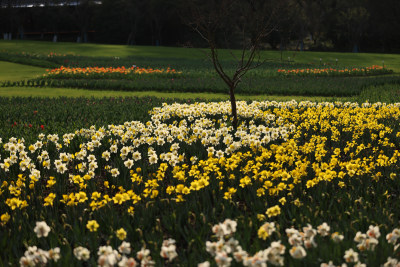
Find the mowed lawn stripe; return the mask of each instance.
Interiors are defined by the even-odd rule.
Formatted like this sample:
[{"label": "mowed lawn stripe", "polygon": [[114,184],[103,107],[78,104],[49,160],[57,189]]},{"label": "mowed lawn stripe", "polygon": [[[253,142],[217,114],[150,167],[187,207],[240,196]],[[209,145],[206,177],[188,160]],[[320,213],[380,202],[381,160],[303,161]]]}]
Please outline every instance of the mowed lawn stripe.
[{"label": "mowed lawn stripe", "polygon": [[35,78],[39,76],[44,74],[46,69],[38,67],[30,66],[19,64],[1,61],[0,62],[0,82],[5,81],[18,81]]}]

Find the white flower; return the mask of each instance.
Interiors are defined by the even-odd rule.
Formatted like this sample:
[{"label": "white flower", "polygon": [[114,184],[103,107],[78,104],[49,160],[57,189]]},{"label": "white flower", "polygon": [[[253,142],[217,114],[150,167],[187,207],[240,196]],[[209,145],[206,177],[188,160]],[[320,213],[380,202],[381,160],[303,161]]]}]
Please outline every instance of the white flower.
[{"label": "white flower", "polygon": [[31,267],[36,266],[36,263],[34,262],[34,258],[30,257],[23,256],[21,257],[19,262],[21,267]]},{"label": "white flower", "polygon": [[156,164],[158,160],[157,155],[158,154],[153,153],[155,154],[151,154],[149,157],[149,163],[152,164]]},{"label": "white flower", "polygon": [[66,172],[67,171],[67,167],[66,164],[61,164],[55,167],[57,167],[57,172],[61,173],[62,174]]},{"label": "white flower", "polygon": [[134,258],[130,257],[132,258],[128,258],[124,256],[123,256],[121,260],[118,264],[119,267],[136,267],[137,265],[137,263]]},{"label": "white flower", "polygon": [[366,234],[362,234],[359,230],[356,234],[356,237],[355,235],[354,241],[358,243],[362,243],[367,237]]},{"label": "white flower", "polygon": [[215,260],[218,267],[229,267],[231,264],[232,258],[228,256],[225,252],[220,252],[215,256]]},{"label": "white flower", "polygon": [[304,246],[308,249],[312,248],[313,247],[317,247],[317,245],[315,241],[314,236],[310,237],[312,238],[305,238],[303,242],[304,242]]},{"label": "white flower", "polygon": [[161,250],[160,255],[164,258],[169,260],[167,261],[171,261],[179,255],[176,252],[175,240],[171,239],[169,239],[163,241]]},{"label": "white flower", "polygon": [[208,261],[204,261],[206,262],[200,263],[196,266],[198,267],[210,267],[210,263]]},{"label": "white flower", "polygon": [[345,253],[344,257],[345,261],[349,263],[354,262],[358,262],[359,258],[358,260],[358,253],[353,250],[354,249],[348,249],[350,250],[346,250]]},{"label": "white flower", "polygon": [[90,257],[90,252],[87,248],[79,246],[80,247],[76,247],[73,251],[75,257],[79,260],[87,261]]},{"label": "white flower", "polygon": [[386,238],[388,242],[394,245],[400,237],[400,229],[397,228],[395,229],[390,233],[386,235]]},{"label": "white flower", "polygon": [[317,233],[318,232],[314,229],[312,227],[309,223],[306,227],[303,227],[303,231],[305,235],[306,238],[310,238],[314,237]]},{"label": "white flower", "polygon": [[260,251],[255,254],[255,255],[251,257],[248,257],[242,261],[244,266],[259,267],[267,267],[267,262],[266,264],[267,259],[264,256],[265,253],[262,251]]},{"label": "white flower", "polygon": [[248,257],[248,253],[247,252],[243,250],[241,246],[237,246],[236,249],[236,250],[233,254],[234,259],[238,262],[240,262],[247,257]]},{"label": "white flower", "polygon": [[131,244],[129,242],[123,241],[121,245],[118,247],[118,251],[121,253],[126,254],[130,254],[131,252],[131,246],[130,248]]},{"label": "white flower", "polygon": [[36,222],[36,227],[34,228],[34,232],[35,232],[38,238],[45,237],[47,237],[49,232],[50,232],[50,228],[46,223],[45,221],[40,221],[42,222]]},{"label": "white flower", "polygon": [[373,238],[367,238],[362,242],[357,245],[357,247],[360,251],[369,250],[373,251],[378,243],[379,243],[377,239]]},{"label": "white flower", "polygon": [[61,255],[60,254],[60,248],[58,247],[51,249],[48,251],[49,259],[54,260],[56,262],[60,259]]},{"label": "white flower", "polygon": [[379,228],[378,226],[374,226],[370,225],[369,228],[369,230],[367,232],[367,236],[370,237],[374,238],[378,238],[380,237],[380,233]]},{"label": "white flower", "polygon": [[107,162],[109,160],[111,155],[109,151],[104,151],[102,154],[102,158],[106,160]]},{"label": "white flower", "polygon": [[226,228],[224,229],[225,233],[225,235],[230,235],[228,234],[234,233],[236,232],[237,222],[230,219],[226,219],[223,223],[223,224]]},{"label": "white flower", "polygon": [[125,166],[129,169],[131,169],[134,163],[133,160],[129,159],[130,160],[126,160],[124,163]]},{"label": "white flower", "polygon": [[140,152],[137,151],[133,153],[132,156],[133,160],[136,161],[140,160],[142,158]]},{"label": "white flower", "polygon": [[116,250],[113,250],[111,246],[100,246],[98,252],[99,257],[98,260],[98,265],[101,266],[107,267],[109,266],[113,266],[117,263],[121,256],[120,255]]},{"label": "white flower", "polygon": [[300,259],[304,258],[307,254],[305,250],[302,246],[293,246],[289,251],[291,256],[296,259]]},{"label": "white flower", "polygon": [[111,153],[117,153],[118,149],[117,145],[112,145],[110,148]]},{"label": "white flower", "polygon": [[339,234],[338,232],[335,232],[331,234],[331,236],[332,240],[336,243],[338,243],[344,239],[344,236]]},{"label": "white flower", "polygon": [[294,233],[296,234],[291,234],[291,235],[288,240],[289,244],[293,246],[301,246],[303,242],[303,239],[301,235],[299,234],[301,233]]},{"label": "white flower", "polygon": [[336,265],[334,265],[332,261],[329,261],[329,263],[323,263],[319,266],[322,267],[336,267]]},{"label": "white flower", "polygon": [[329,225],[325,222],[323,224],[318,226],[317,229],[318,233],[322,236],[328,236],[329,234],[330,229]]},{"label": "white flower", "polygon": [[111,174],[113,177],[117,177],[120,173],[118,169],[119,168],[114,168],[111,170]]},{"label": "white flower", "polygon": [[145,259],[150,258],[150,250],[143,248],[139,251],[138,251],[136,256],[137,258],[138,259],[142,261],[143,260],[147,260]]},{"label": "white flower", "polygon": [[385,267],[400,267],[400,263],[397,259],[389,257],[388,256],[387,262],[382,266]]}]

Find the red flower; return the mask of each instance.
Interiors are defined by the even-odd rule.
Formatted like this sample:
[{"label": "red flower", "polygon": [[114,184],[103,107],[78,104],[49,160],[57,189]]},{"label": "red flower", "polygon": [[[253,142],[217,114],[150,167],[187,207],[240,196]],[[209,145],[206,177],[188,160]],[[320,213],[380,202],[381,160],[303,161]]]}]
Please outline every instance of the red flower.
[{"label": "red flower", "polygon": [[42,125],[40,126],[43,131],[44,129],[44,125]]},{"label": "red flower", "polygon": [[28,127],[31,128],[32,126],[32,124],[29,124]]}]

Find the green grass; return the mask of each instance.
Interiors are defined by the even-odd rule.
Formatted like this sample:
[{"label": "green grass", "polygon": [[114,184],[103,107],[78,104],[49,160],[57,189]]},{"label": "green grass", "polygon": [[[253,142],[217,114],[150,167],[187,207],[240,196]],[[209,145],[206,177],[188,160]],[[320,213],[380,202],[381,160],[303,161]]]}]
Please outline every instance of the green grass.
[{"label": "green grass", "polygon": [[[30,41],[17,41],[19,40],[8,41],[0,40],[0,51],[16,52],[21,53],[21,52],[41,54],[48,54],[52,52],[60,54],[67,54],[96,57],[119,57],[136,56],[154,58],[170,58],[199,59],[207,59],[205,52],[208,49],[166,47],[144,46],[109,45],[91,44],[61,43]],[[384,60],[386,66],[399,73],[400,69],[400,55],[393,54],[363,53],[347,53],[325,52],[302,52],[285,51],[282,55],[283,61],[287,61],[289,57],[297,63],[312,63],[319,64],[321,58],[323,63],[336,64],[336,59],[338,59],[339,65],[370,65],[374,64],[381,65]],[[281,57],[280,51],[262,51],[262,58],[269,61],[280,61]],[[221,55],[226,58],[231,58],[230,54],[228,50],[222,50]]]},{"label": "green grass", "polygon": [[30,66],[19,64],[1,61],[0,62],[0,81],[17,81],[36,78],[36,77],[45,73],[45,69],[37,67]]},{"label": "green grass", "polygon": [[[195,99],[197,98],[207,100],[228,100],[229,98],[228,94],[200,93],[167,93],[151,91],[139,92],[130,92],[106,90],[102,91],[94,90],[72,89],[60,88],[47,88],[19,87],[0,87],[0,97],[48,97],[52,98],[57,97],[93,97],[97,98],[110,97],[151,97],[175,99]],[[267,95],[236,95],[238,100],[255,100],[260,101],[264,100],[275,101],[288,101],[293,99],[297,101],[309,100],[310,101],[335,101],[337,100],[346,101],[351,98],[342,97],[342,98],[310,96],[289,96]]]},{"label": "green grass", "polygon": [[371,103],[376,102],[385,102],[387,103],[400,102],[400,85],[396,84],[392,85],[373,86],[363,91],[360,95],[355,98],[359,102],[363,102],[367,101]]}]

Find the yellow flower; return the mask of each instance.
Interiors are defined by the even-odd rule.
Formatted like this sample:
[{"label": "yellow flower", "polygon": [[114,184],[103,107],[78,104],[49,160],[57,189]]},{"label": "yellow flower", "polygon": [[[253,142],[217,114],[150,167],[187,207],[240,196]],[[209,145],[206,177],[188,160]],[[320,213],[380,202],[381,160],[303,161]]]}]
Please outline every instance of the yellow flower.
[{"label": "yellow flower", "polygon": [[122,228],[120,228],[120,229],[116,231],[116,235],[121,241],[125,239],[127,235],[127,232]]},{"label": "yellow flower", "polygon": [[6,203],[12,210],[16,210],[15,209],[20,207],[22,203],[22,201],[17,198],[6,199]]},{"label": "yellow flower", "polygon": [[260,221],[262,221],[266,219],[265,215],[263,214],[257,214],[257,219]]},{"label": "yellow flower", "polygon": [[114,204],[118,204],[120,205],[125,201],[122,194],[118,193],[112,198],[114,202]]},{"label": "yellow flower", "polygon": [[75,196],[76,200],[81,203],[86,202],[84,201],[88,200],[88,198],[85,192],[81,191],[75,194]]},{"label": "yellow flower", "polygon": [[258,237],[264,240],[266,240],[272,233],[276,231],[275,224],[276,223],[270,222],[266,222],[259,228],[258,233]]},{"label": "yellow flower", "polygon": [[45,204],[44,202],[44,206],[53,206],[53,202],[56,196],[54,193],[50,193],[44,200]]},{"label": "yellow flower", "polygon": [[299,199],[298,197],[296,200],[295,199],[293,203],[298,207],[300,207],[302,204]]},{"label": "yellow flower", "polygon": [[230,200],[231,198],[232,200],[232,196],[235,192],[236,194],[237,189],[236,189],[232,187],[228,189],[228,191],[224,193],[224,199]]},{"label": "yellow flower", "polygon": [[268,232],[263,228],[265,227],[260,227],[258,231],[258,237],[261,239],[265,240],[267,239],[269,235]]},{"label": "yellow flower", "polygon": [[10,215],[6,212],[7,213],[2,214],[0,218],[1,222],[1,225],[5,225],[10,219]]},{"label": "yellow flower", "polygon": [[132,206],[128,208],[128,212],[130,215],[134,215],[134,207]]},{"label": "yellow flower", "polygon": [[245,178],[240,179],[240,183],[239,187],[240,186],[243,188],[248,185],[249,185],[253,184],[251,183],[251,179],[247,176],[243,177]]},{"label": "yellow flower", "polygon": [[99,225],[96,220],[92,220],[88,221],[88,222],[86,226],[88,230],[89,228],[90,232],[96,232],[99,226]]},{"label": "yellow flower", "polygon": [[96,200],[100,198],[101,197],[101,193],[100,193],[96,191],[94,191],[91,196],[91,199]]},{"label": "yellow flower", "polygon": [[281,197],[283,198],[279,199],[279,201],[282,206],[285,205],[286,201],[286,198],[285,197]]},{"label": "yellow flower", "polygon": [[277,205],[276,205],[272,207],[267,209],[266,213],[269,218],[272,217],[279,215],[281,212],[281,210],[279,206]]}]

